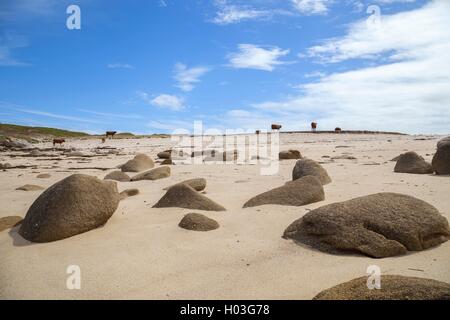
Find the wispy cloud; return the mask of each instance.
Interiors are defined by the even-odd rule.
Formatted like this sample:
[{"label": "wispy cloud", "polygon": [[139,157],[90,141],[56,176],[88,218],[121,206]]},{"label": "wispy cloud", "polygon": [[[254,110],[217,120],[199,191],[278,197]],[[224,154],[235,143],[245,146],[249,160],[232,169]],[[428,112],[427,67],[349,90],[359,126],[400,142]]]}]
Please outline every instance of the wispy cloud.
[{"label": "wispy cloud", "polygon": [[124,112],[119,114],[113,113],[103,112],[99,112],[86,109],[76,109],[81,112],[90,114],[102,117],[116,118],[127,119],[142,119],[143,117],[139,115],[133,114],[129,114]]},{"label": "wispy cloud", "polygon": [[130,65],[131,64],[117,63],[110,63],[112,64],[108,64],[107,67],[113,69],[134,69],[134,66]]},{"label": "wispy cloud", "polygon": [[220,1],[215,1],[215,3],[218,8],[216,15],[212,21],[212,22],[220,25],[224,25],[241,22],[247,20],[254,20],[266,18],[272,16],[272,12],[268,10],[255,9],[247,5],[236,5],[228,4],[227,1],[222,0]]},{"label": "wispy cloud", "polygon": [[17,105],[6,102],[0,101],[0,108],[8,109],[9,110],[13,110],[17,112],[35,115],[64,120],[68,120],[73,121],[91,123],[99,123],[99,121],[96,121],[89,118],[84,118],[66,115],[50,112],[33,109],[28,108],[28,107]]},{"label": "wispy cloud", "polygon": [[284,50],[278,47],[274,46],[259,46],[251,44],[238,44],[239,51],[234,53],[230,53],[227,57],[229,60],[229,65],[234,68],[243,69],[254,69],[268,71],[273,71],[276,66],[288,63],[288,62],[279,60],[280,58],[287,55],[291,50]]},{"label": "wispy cloud", "polygon": [[174,111],[179,111],[185,108],[184,103],[184,99],[180,97],[173,95],[165,94],[161,94],[154,96],[150,96],[148,93],[139,91],[137,93],[140,98],[145,102],[150,105]]},{"label": "wispy cloud", "polygon": [[210,68],[204,67],[197,67],[189,68],[185,65],[181,63],[176,63],[174,69],[174,78],[177,82],[176,86],[186,92],[192,91],[197,83],[200,82],[200,77],[202,76],[210,70]]},{"label": "wispy cloud", "polygon": [[29,64],[18,59],[14,57],[12,53],[14,49],[22,48],[28,46],[28,42],[26,38],[22,36],[20,36],[13,34],[7,33],[0,36],[0,66],[25,66],[29,65]]}]

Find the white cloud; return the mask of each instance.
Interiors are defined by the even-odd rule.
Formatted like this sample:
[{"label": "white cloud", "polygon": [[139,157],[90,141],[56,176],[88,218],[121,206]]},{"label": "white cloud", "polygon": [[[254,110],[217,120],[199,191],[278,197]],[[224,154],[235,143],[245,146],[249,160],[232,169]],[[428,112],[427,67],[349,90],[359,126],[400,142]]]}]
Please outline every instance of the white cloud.
[{"label": "white cloud", "polygon": [[194,88],[196,83],[200,82],[199,78],[209,71],[210,69],[206,67],[197,67],[189,68],[185,65],[181,63],[177,63],[174,68],[174,79],[178,82],[176,86],[186,92],[192,91]]},{"label": "white cloud", "polygon": [[450,2],[446,0],[436,0],[421,8],[384,17],[379,31],[366,27],[365,22],[358,22],[350,28],[345,36],[325,41],[322,45],[311,48],[310,55],[326,63],[339,63],[352,59],[361,59],[374,60],[378,65],[367,66],[328,75],[315,82],[304,84],[301,89],[301,93],[280,101],[268,101],[253,105],[254,110],[259,111],[261,115],[270,115],[274,120],[281,119],[288,124],[284,128],[295,129],[306,128],[310,120],[317,120],[321,128],[331,129],[337,126],[350,129],[398,131],[413,133],[448,133],[450,129],[450,45],[450,20],[447,15],[450,10]]},{"label": "white cloud", "polygon": [[147,103],[153,106],[156,106],[162,108],[168,109],[174,111],[179,111],[183,109],[184,109],[184,99],[173,95],[165,94],[161,94],[154,97],[150,97],[148,93],[142,92],[137,92],[138,96]]},{"label": "white cloud", "polygon": [[332,2],[332,0],[291,0],[291,1],[295,8],[303,14],[311,15],[320,14],[325,14],[328,12],[328,8],[329,6]]},{"label": "white cloud", "polygon": [[263,47],[251,44],[239,44],[239,52],[229,54],[228,57],[230,66],[234,68],[249,69],[255,69],[267,71],[273,71],[275,67],[280,65],[288,63],[283,61],[278,60],[282,57],[287,55],[291,50],[283,50],[275,46]]}]

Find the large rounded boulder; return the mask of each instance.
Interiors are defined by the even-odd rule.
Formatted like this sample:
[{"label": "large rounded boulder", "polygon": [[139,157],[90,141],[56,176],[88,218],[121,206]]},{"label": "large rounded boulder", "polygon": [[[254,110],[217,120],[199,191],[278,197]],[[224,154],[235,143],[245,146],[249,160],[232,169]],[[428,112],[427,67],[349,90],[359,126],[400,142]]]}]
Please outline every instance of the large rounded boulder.
[{"label": "large rounded boulder", "polygon": [[367,285],[367,277],[361,277],[335,286],[329,289],[322,291],[313,298],[315,300],[450,300],[450,284],[430,279],[413,277],[409,277],[397,275],[383,275],[380,279],[380,288],[369,289]]},{"label": "large rounded boulder", "polygon": [[138,154],[131,160],[130,160],[121,166],[121,171],[124,172],[140,172],[154,167],[154,163],[152,159],[146,155],[144,154]]},{"label": "large rounded boulder", "polygon": [[439,175],[446,175],[450,174],[450,141],[449,143],[445,143],[440,146],[437,150],[433,158],[432,163],[432,167],[434,172]]},{"label": "large rounded boulder", "polygon": [[400,155],[398,159],[395,167],[393,172],[401,173],[424,174],[429,174],[433,172],[431,164],[426,161],[420,156],[415,152],[407,152]]},{"label": "large rounded boulder", "polygon": [[105,224],[117,209],[120,199],[116,183],[112,181],[104,181],[91,176],[79,174],[74,174],[54,184],[41,194],[34,202],[29,209],[19,230],[19,234],[26,239],[33,242],[50,242],[70,237],[96,228]]},{"label": "large rounded boulder", "polygon": [[268,204],[295,206],[300,206],[324,200],[325,198],[323,187],[321,182],[315,176],[306,176],[296,180],[287,182],[285,185],[265,192],[254,197],[245,203],[243,207],[253,207]]},{"label": "large rounded boulder", "polygon": [[309,159],[302,159],[297,161],[294,167],[292,175],[294,181],[295,180],[305,176],[314,176],[319,179],[323,185],[327,184],[331,182],[331,178],[329,176],[327,172],[320,164],[313,160]]},{"label": "large rounded boulder", "polygon": [[308,245],[323,251],[332,253],[345,252],[359,253],[376,258],[382,258],[404,254],[408,251],[421,251],[440,244],[448,240],[450,236],[450,229],[447,219],[433,206],[419,199],[407,195],[392,193],[380,193],[357,198],[343,202],[330,204],[311,211],[291,224],[285,231],[283,237]]}]

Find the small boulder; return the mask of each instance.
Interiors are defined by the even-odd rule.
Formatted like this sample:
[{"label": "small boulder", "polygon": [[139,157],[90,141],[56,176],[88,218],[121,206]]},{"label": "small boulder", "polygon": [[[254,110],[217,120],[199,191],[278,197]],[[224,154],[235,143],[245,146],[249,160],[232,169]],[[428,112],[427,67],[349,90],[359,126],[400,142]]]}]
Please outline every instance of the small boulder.
[{"label": "small boulder", "polygon": [[32,145],[28,142],[25,140],[12,137],[8,137],[0,136],[0,146],[7,148],[18,149],[31,149]]},{"label": "small boulder", "polygon": [[256,196],[251,199],[244,204],[243,208],[258,206],[268,204],[295,206],[300,206],[324,200],[325,198],[323,187],[321,182],[315,176],[306,176],[296,180],[287,182],[284,186],[273,189]]},{"label": "small boulder", "polygon": [[41,194],[34,202],[29,209],[19,230],[19,234],[27,240],[34,242],[50,242],[70,237],[96,228],[104,225],[117,209],[120,198],[117,188],[116,182],[110,181],[103,181],[91,176],[79,174],[74,174],[54,184]]},{"label": "small boulder", "polygon": [[131,178],[131,181],[150,180],[156,180],[169,177],[171,172],[170,167],[166,166],[162,166],[157,168],[156,168],[136,175]]},{"label": "small boulder", "polygon": [[329,176],[327,172],[320,164],[313,160],[309,159],[302,159],[297,161],[294,167],[292,175],[294,180],[298,179],[302,177],[310,175],[314,176],[320,180],[323,185],[325,185],[331,182],[331,178]]},{"label": "small boulder", "polygon": [[120,200],[126,199],[126,198],[138,195],[139,194],[139,190],[137,189],[127,189],[121,192],[120,193]]},{"label": "small boulder", "polygon": [[430,279],[413,277],[409,277],[397,275],[381,275],[381,288],[370,290],[367,286],[367,277],[361,277],[335,286],[321,292],[312,299],[317,300],[450,300],[450,284]]},{"label": "small boulder", "polygon": [[420,156],[415,152],[407,152],[400,155],[394,168],[394,172],[401,173],[424,174],[429,174],[433,172],[431,164],[427,162]]},{"label": "small boulder", "polygon": [[130,160],[124,164],[120,167],[122,172],[140,172],[154,167],[154,163],[153,160],[146,155],[144,154],[138,154],[131,160]]},{"label": "small boulder", "polygon": [[196,210],[215,211],[224,211],[225,208],[211,200],[205,196],[199,193],[195,190],[189,186],[185,184],[177,184],[168,189],[166,193],[153,207],[158,208],[176,207]]},{"label": "small boulder", "polygon": [[445,144],[441,144],[441,147],[437,149],[432,161],[432,167],[434,172],[439,175],[446,175],[450,174],[450,143],[443,143]]},{"label": "small boulder", "polygon": [[[191,187],[197,191],[203,191],[206,187],[206,179],[202,178],[193,178],[195,179],[191,179],[183,181],[176,184],[186,184]],[[173,186],[173,185],[168,187],[163,189],[163,190],[167,190]]]},{"label": "small boulder", "polygon": [[46,188],[36,185],[26,184],[26,185],[16,188],[16,190],[27,191],[36,191],[43,190]]},{"label": "small boulder", "polygon": [[22,222],[23,218],[19,216],[6,216],[8,217],[4,217],[0,218],[0,232],[14,227],[18,225]]},{"label": "small boulder", "polygon": [[439,213],[437,209],[424,201],[407,195],[392,193],[379,193],[338,203],[330,204],[311,211],[291,224],[285,231],[283,237],[294,240],[326,252],[336,253],[341,252],[351,252],[363,254],[375,258],[382,258],[404,254],[408,251],[421,251],[440,244],[448,240],[450,236],[450,230],[447,219]]},{"label": "small boulder", "polygon": [[219,226],[218,222],[210,218],[209,218],[202,214],[196,213],[190,213],[186,215],[185,215],[179,224],[179,227],[189,230],[198,231],[210,231],[219,228]]},{"label": "small boulder", "polygon": [[167,151],[159,152],[157,155],[158,158],[163,159],[170,159],[171,157],[172,150],[165,150]]},{"label": "small boulder", "polygon": [[279,160],[300,159],[302,158],[300,151],[296,150],[289,150],[287,151],[283,151],[279,152]]},{"label": "small boulder", "polygon": [[111,172],[104,177],[104,180],[112,180],[122,182],[129,182],[131,179],[127,174],[121,171],[117,170],[112,172]]}]

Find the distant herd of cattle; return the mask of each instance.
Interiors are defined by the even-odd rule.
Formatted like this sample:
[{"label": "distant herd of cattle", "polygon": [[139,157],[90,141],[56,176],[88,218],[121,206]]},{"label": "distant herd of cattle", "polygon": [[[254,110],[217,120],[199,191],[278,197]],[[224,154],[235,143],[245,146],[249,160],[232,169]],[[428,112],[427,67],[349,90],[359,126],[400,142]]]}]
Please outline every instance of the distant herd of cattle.
[{"label": "distant herd of cattle", "polygon": [[[118,132],[116,131],[108,131],[105,133],[105,137],[102,138],[102,142],[104,143],[108,138],[113,139],[114,135]],[[65,141],[65,139],[60,138],[56,138],[54,139],[53,140],[53,146],[56,146],[57,144],[62,145]],[[271,129],[275,131],[279,131],[282,127],[282,125],[278,124],[271,124]],[[312,132],[316,132],[318,123],[314,122],[311,122],[311,128]],[[341,133],[342,129],[338,127],[335,128],[335,133]],[[256,130],[255,134],[260,134],[262,130]]]}]

